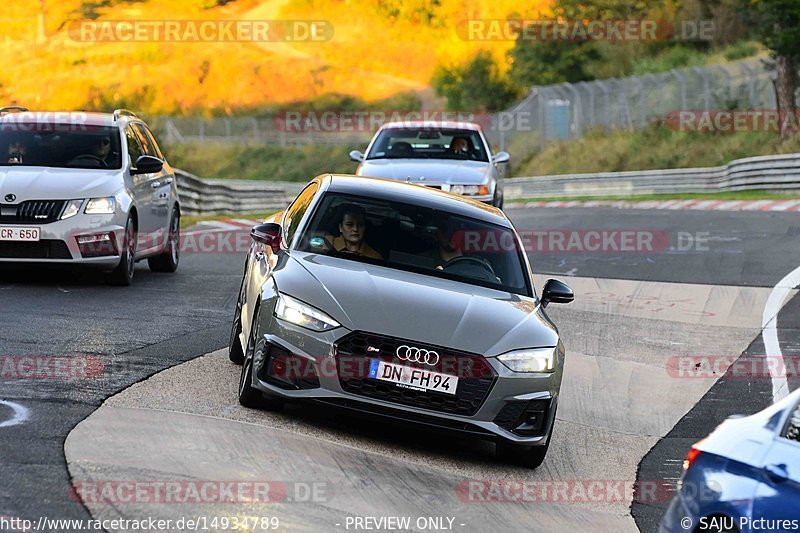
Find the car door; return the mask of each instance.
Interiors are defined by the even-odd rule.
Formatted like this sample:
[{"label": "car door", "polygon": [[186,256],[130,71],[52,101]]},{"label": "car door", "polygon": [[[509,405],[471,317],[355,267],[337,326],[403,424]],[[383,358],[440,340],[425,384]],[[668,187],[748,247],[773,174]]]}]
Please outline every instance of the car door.
[{"label": "car door", "polygon": [[[270,260],[272,256],[271,251],[264,249],[263,245],[254,244],[249,251],[246,279],[245,298],[242,307],[242,330],[246,340],[252,321],[253,307],[259,296],[263,285],[270,273],[271,265]],[[305,215],[319,190],[319,182],[315,181],[305,187],[285,211],[280,223],[283,229],[282,242],[288,247]]]},{"label": "car door", "polygon": [[[154,246],[160,249],[165,240],[171,214],[173,179],[168,165],[164,165],[159,173],[147,174],[151,196],[151,212],[154,225],[152,232]],[[142,123],[132,123],[131,126],[137,135],[144,154],[164,160],[163,156],[158,149],[152,136]]]},{"label": "car door", "polygon": [[156,227],[157,223],[153,215],[153,197],[151,185],[151,174],[134,174],[136,160],[145,153],[138,135],[129,123],[125,128],[125,133],[130,164],[134,198],[138,216],[138,232],[137,255],[144,254],[153,247],[153,233]]},{"label": "car door", "polygon": [[786,423],[774,441],[765,458],[762,468],[762,479],[757,489],[753,504],[753,519],[765,518],[771,520],[781,520],[794,521],[795,526],[770,530],[777,531],[797,531],[800,523],[800,402],[793,407]]}]

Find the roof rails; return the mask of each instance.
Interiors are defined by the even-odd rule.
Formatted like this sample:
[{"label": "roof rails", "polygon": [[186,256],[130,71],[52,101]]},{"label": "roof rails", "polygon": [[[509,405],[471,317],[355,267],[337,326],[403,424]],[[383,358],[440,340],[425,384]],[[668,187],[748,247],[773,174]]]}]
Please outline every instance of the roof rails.
[{"label": "roof rails", "polygon": [[10,113],[15,112],[26,112],[30,111],[26,108],[21,106],[8,106],[0,108],[0,116]]},{"label": "roof rails", "polygon": [[115,121],[119,118],[123,116],[127,116],[137,118],[139,118],[134,112],[127,109],[122,108],[114,110],[113,114],[113,118]]}]

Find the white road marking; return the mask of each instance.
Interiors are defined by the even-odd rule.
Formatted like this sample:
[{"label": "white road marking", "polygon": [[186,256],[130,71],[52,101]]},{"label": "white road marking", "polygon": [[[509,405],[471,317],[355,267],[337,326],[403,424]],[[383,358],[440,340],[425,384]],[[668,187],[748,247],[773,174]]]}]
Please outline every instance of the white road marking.
[{"label": "white road marking", "polygon": [[18,425],[23,423],[29,419],[30,413],[28,409],[16,403],[3,400],[0,400],[0,405],[4,405],[10,408],[14,413],[10,419],[0,423],[0,428]]},{"label": "white road marking", "polygon": [[[774,287],[767,300],[762,317],[762,334],[766,351],[766,357],[783,358],[777,333],[777,318],[780,311],[788,299],[790,292],[800,284],[800,266],[787,275]],[[781,371],[781,375],[775,375],[774,365],[768,365],[772,382],[773,396],[773,401],[777,402],[789,393],[785,370]]]}]

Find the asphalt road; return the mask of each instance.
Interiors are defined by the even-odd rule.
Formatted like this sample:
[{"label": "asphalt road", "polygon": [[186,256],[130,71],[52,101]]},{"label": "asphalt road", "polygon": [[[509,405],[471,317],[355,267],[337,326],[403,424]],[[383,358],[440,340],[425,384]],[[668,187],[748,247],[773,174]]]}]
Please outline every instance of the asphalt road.
[{"label": "asphalt road", "polygon": [[[579,276],[725,285],[774,286],[782,277],[800,264],[800,217],[797,213],[687,210],[683,211],[598,208],[519,209],[509,212],[518,231],[540,252],[530,258],[534,271]],[[628,247],[630,251],[615,250],[611,242],[601,251],[587,250],[598,241],[584,238],[587,231],[632,232],[634,242],[640,239],[643,245]],[[568,247],[573,231],[580,232],[574,246]],[[547,232],[548,238],[537,239],[535,232]]]},{"label": "asphalt road", "polygon": [[[229,323],[241,273],[241,254],[196,254],[184,257],[179,272],[173,275],[152,274],[141,264],[132,288],[117,288],[104,285],[95,274],[25,268],[0,271],[0,353],[8,357],[30,356],[53,357],[93,355],[108,369],[93,379],[0,379],[0,400],[13,402],[29,410],[29,420],[21,425],[0,428],[0,477],[5,481],[0,488],[0,515],[34,519],[42,515],[66,518],[88,518],[88,512],[70,496],[70,485],[63,452],[64,440],[71,429],[114,393],[161,370],[227,345]],[[509,213],[519,230],[555,231],[574,230],[633,230],[654,232],[662,245],[664,233],[670,243],[660,251],[546,251],[532,255],[533,269],[538,273],[724,285],[771,286],[800,263],[800,249],[793,244],[800,230],[800,219],[797,214],[700,211],[680,212],[580,208],[570,209],[513,210]],[[796,343],[795,329],[780,330],[781,342]],[[714,427],[711,418],[707,424],[697,424],[692,431],[700,436]],[[690,235],[698,246],[684,251],[673,249],[688,242]],[[0,404],[0,416],[7,418],[9,408]],[[676,455],[683,442],[666,453]],[[742,309],[748,313],[760,313],[761,309]]]}]

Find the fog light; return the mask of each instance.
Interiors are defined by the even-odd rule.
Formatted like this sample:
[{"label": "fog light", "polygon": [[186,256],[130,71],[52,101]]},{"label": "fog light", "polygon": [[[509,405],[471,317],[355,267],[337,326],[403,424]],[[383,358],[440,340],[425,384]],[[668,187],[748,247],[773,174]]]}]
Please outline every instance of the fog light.
[{"label": "fog light", "polygon": [[269,383],[284,389],[307,389],[319,387],[319,380],[313,363],[305,358],[299,357],[284,349],[275,345],[268,344],[265,362],[259,373],[259,378]]},{"label": "fog light", "polygon": [[116,244],[114,240],[114,234],[110,232],[104,233],[84,235],[77,236],[76,239],[82,257],[92,257],[113,256],[118,255]]},{"label": "fog light", "polygon": [[542,432],[549,405],[549,401],[535,400],[528,403],[524,412],[516,426],[512,431],[517,434],[525,436],[538,435]]}]

